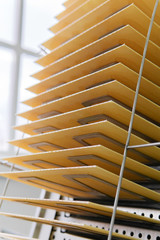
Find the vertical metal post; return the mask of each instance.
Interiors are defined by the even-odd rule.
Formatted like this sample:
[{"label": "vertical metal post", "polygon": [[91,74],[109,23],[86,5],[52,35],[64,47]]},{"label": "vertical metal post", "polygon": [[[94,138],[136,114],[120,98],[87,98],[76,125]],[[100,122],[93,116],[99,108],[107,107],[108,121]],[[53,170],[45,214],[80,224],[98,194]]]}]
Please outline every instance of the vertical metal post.
[{"label": "vertical metal post", "polygon": [[[37,224],[36,222],[33,222],[31,228],[29,235],[30,238],[33,238],[35,233],[35,231]],[[41,212],[41,207],[36,207],[36,211],[34,217],[39,217]],[[40,197],[40,199],[44,199],[46,194],[46,191],[43,189],[42,188],[40,195],[39,199]]]},{"label": "vertical metal post", "polygon": [[[24,1],[22,0],[18,0],[17,13],[17,31],[16,48],[16,54],[14,68],[14,72],[15,70],[11,84],[10,89],[12,89],[12,91],[10,91],[10,102],[12,103],[9,110],[10,116],[10,126],[14,126],[16,122],[15,114],[17,109],[18,88],[19,80],[20,64],[21,50],[22,32],[23,28],[22,24],[23,25],[22,19],[23,21],[23,9]],[[9,139],[13,139],[14,135],[14,131],[15,130],[11,129]],[[10,144],[9,149],[11,149],[12,151],[13,148]]]},{"label": "vertical metal post", "polygon": [[[40,232],[38,238],[40,240],[45,240],[43,239],[49,240],[51,235],[52,230],[52,226],[51,225],[47,225],[43,224],[41,227]],[[46,209],[45,213],[44,218],[49,219],[55,219],[56,214],[56,210],[50,209]],[[49,199],[59,200],[60,199],[60,195],[56,193],[50,193],[50,195]]]},{"label": "vertical metal post", "polygon": [[112,216],[110,224],[110,228],[108,238],[108,240],[111,240],[112,238],[113,229],[115,220],[116,212],[118,204],[120,191],[122,182],[125,165],[127,154],[127,152],[130,140],[133,124],[136,107],[139,91],[141,81],[143,70],[144,64],[148,46],[149,41],[153,23],[154,21],[155,16],[159,1],[160,0],[156,0],[156,1],[152,15],[151,20],[148,31],[147,35],[144,49],[139,74],[139,76],[136,89],[134,101],[132,111],[129,127],[128,132],[128,134],[125,147],[124,150],[123,159],[120,172],[118,184],[117,188],[116,193],[113,210]]}]

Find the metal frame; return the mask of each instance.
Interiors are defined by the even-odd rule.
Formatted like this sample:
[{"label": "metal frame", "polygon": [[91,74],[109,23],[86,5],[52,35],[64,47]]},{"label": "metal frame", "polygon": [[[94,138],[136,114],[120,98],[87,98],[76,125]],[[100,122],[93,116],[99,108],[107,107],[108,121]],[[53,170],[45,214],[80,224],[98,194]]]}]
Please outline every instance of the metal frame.
[{"label": "metal frame", "polygon": [[[123,235],[132,236],[140,240],[141,239],[159,239],[160,235],[159,229],[157,225],[156,229],[153,225],[153,229],[148,230],[148,226],[147,224],[142,226],[141,228],[141,223],[140,223],[125,221],[119,220],[121,221],[116,221],[114,225],[114,231]],[[103,218],[92,217],[94,216],[85,218],[78,215],[70,214],[65,212],[61,212],[59,213],[61,214],[57,215],[56,220],[58,220],[66,222],[73,222],[86,224],[90,226],[97,227],[104,229],[108,231],[110,226],[109,227],[109,223],[106,223],[107,218]],[[80,240],[95,239],[94,236],[88,235],[88,238],[87,236],[79,235],[78,236],[76,232],[76,235],[72,234],[74,232],[67,231],[64,229],[58,228],[54,228],[52,232],[51,239],[66,240]],[[159,217],[160,211],[157,211],[157,209],[152,209],[144,208],[144,204],[142,209],[140,206],[136,207],[131,206],[129,207],[123,207],[125,206],[118,207],[118,209],[132,213],[152,218],[159,219]],[[66,197],[62,197],[63,200],[73,200]],[[146,238],[149,234],[151,238]],[[103,240],[106,237],[102,237]],[[97,239],[101,239],[100,237]]]},{"label": "metal frame", "polygon": [[[48,239],[49,240],[52,232],[52,228],[54,228],[50,225],[43,224],[41,227],[38,238],[40,240]],[[56,217],[56,210],[48,209],[45,210],[44,218],[49,219],[55,219]],[[56,193],[50,193],[49,195],[49,199],[59,200],[60,199],[60,195]],[[33,235],[34,236],[29,236],[31,237],[35,236]]]},{"label": "metal frame", "polygon": [[[141,233],[143,237],[142,239],[147,239],[147,235],[149,235],[150,234],[152,238],[150,238],[155,240],[158,235],[159,238],[159,231],[154,229],[148,231],[147,226],[144,226],[147,228],[139,228],[139,225],[136,225],[133,221],[132,223],[126,222],[128,223],[124,222],[122,225],[122,222],[116,222],[114,226],[114,232],[118,232],[123,235],[127,234],[126,235],[130,236],[130,233],[133,232],[135,238],[140,239],[140,237],[138,235]],[[99,222],[94,219],[93,220],[89,219],[83,219],[83,224],[85,224],[90,225],[95,227],[97,226],[106,230],[110,229],[109,228],[109,224],[104,221],[106,221],[105,219],[103,220],[102,218],[101,222]],[[76,234],[75,236],[70,234],[69,233],[68,231],[64,231],[64,233],[56,231],[54,237],[55,235],[55,239],[61,240],[62,239],[70,240],[79,239],[87,239],[85,238],[76,238]],[[82,223],[82,219],[79,219],[74,216],[67,216],[63,213],[58,219],[58,220],[72,222]],[[140,214],[145,212],[146,214],[147,212],[148,211],[141,209],[139,211]],[[154,214],[154,211],[148,212]],[[130,211],[128,208],[127,211]],[[105,237],[102,237],[103,240]],[[90,238],[93,239],[95,238]],[[101,238],[97,238],[100,239],[101,239]],[[132,228],[131,226],[132,224]],[[67,236],[68,234],[68,238]]]},{"label": "metal frame", "polygon": [[126,157],[127,159],[127,153],[128,149],[140,147],[147,147],[151,146],[160,145],[160,143],[155,144],[137,145],[133,146],[129,146],[130,139],[132,131],[133,124],[136,108],[137,102],[140,86],[143,70],[145,59],[147,51],[148,45],[153,24],[156,12],[159,2],[159,0],[156,0],[156,1],[152,15],[151,20],[148,31],[144,48],[143,55],[140,68],[138,82],[137,80],[137,85],[135,95],[132,111],[129,127],[128,132],[128,134],[124,151],[123,159],[120,172],[119,179],[117,187],[116,193],[113,210],[110,226],[109,234],[107,239],[110,240],[112,239],[112,236],[113,230],[116,214],[119,198],[121,187],[123,176],[124,171],[125,167]]}]

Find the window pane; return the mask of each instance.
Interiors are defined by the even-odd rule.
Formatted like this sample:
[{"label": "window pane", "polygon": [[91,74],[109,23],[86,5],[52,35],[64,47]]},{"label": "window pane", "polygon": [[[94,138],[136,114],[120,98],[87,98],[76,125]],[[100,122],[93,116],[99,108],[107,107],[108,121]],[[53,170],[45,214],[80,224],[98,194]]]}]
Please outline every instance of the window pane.
[{"label": "window pane", "polygon": [[17,0],[0,0],[0,41],[6,41],[10,43],[15,43],[16,37],[16,18],[17,4]]},{"label": "window pane", "polygon": [[[41,66],[33,62],[38,59],[37,58],[33,56],[25,54],[23,54],[21,55],[20,68],[20,78],[18,92],[17,114],[28,110],[32,108],[22,103],[21,102],[27,99],[31,98],[35,96],[35,94],[26,90],[26,88],[39,82],[39,81],[35,79],[30,76],[31,75],[42,68]],[[16,121],[16,125],[20,125],[25,124],[28,122],[27,120],[21,117],[17,117]],[[22,138],[22,132],[16,131],[16,138]],[[20,152],[21,153],[23,152],[24,154],[24,150],[21,149]],[[26,137],[27,137],[26,133],[25,136]]]},{"label": "window pane", "polygon": [[46,29],[48,28],[56,23],[58,21],[53,17],[59,14],[63,9],[64,11],[64,6],[61,4],[66,1],[64,0],[40,0],[36,1],[30,0],[24,0],[24,16],[23,23],[24,23],[23,27],[22,46],[29,49],[35,50],[39,50],[38,47],[40,44],[48,39],[53,36],[53,33]]},{"label": "window pane", "polygon": [[[25,89],[30,86],[39,82],[39,81],[30,76],[32,75],[32,74],[42,69],[42,68],[43,67],[33,62],[37,60],[37,57],[31,56],[32,55],[23,54],[21,55],[20,66],[20,82],[18,91],[19,91],[18,99],[18,103],[34,96],[35,94],[26,90]],[[22,111],[24,110],[24,103],[23,105],[21,104],[23,106],[18,108],[18,111]],[[25,109],[26,111],[27,109],[27,108]]]},{"label": "window pane", "polygon": [[8,147],[8,144],[6,143],[9,138],[9,133],[11,126],[9,126],[9,117],[10,101],[11,101],[10,97],[10,93],[11,89],[10,90],[10,85],[12,78],[14,70],[13,68],[14,58],[14,52],[10,50],[0,47],[0,79],[1,83],[0,88],[0,133],[0,151],[6,151]]}]

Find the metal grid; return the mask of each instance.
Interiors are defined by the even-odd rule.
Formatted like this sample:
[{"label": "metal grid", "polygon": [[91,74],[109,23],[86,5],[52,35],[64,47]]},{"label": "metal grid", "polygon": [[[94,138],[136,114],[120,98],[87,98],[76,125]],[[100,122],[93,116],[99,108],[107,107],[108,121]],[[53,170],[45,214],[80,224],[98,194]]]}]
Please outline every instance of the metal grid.
[{"label": "metal grid", "polygon": [[138,82],[137,80],[137,85],[135,95],[132,111],[129,127],[128,132],[128,134],[124,151],[123,159],[120,172],[118,185],[117,187],[113,211],[110,226],[108,238],[108,240],[111,240],[112,236],[113,230],[116,214],[116,212],[118,204],[120,192],[123,176],[124,171],[125,167],[125,164],[127,156],[128,149],[130,149],[142,147],[148,147],[153,146],[160,145],[160,143],[154,143],[150,144],[133,146],[129,146],[132,130],[134,118],[136,110],[137,101],[139,92],[142,75],[144,66],[145,59],[147,51],[148,45],[153,24],[156,12],[159,2],[159,0],[156,0],[152,15],[151,20],[148,31],[144,48],[143,55],[140,68]]}]

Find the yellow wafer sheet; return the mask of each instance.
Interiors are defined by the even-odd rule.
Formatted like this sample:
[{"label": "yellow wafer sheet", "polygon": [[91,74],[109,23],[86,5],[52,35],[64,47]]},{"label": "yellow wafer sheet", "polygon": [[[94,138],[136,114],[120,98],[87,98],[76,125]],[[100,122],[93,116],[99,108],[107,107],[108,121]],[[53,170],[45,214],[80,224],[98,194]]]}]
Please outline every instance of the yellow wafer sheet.
[{"label": "yellow wafer sheet", "polygon": [[[146,14],[147,14],[150,18],[152,13],[154,6],[155,1],[153,0],[144,1],[144,0],[139,1],[135,0],[117,1],[111,0],[113,1],[106,1],[86,14],[81,16],[82,17],[78,19],[79,16],[75,15],[76,11],[72,11],[78,7],[88,1],[84,0],[78,0],[57,16],[57,17],[60,21],[52,27],[49,29],[54,32],[60,31],[62,29],[70,23],[72,23],[75,18],[79,21],[81,20],[83,21],[88,17],[89,22],[85,22],[86,28],[82,30],[84,31],[88,26],[88,28],[102,20],[108,16],[109,16],[109,12],[110,10],[110,15],[131,3],[133,3],[138,7]],[[160,24],[160,17],[159,19],[160,11],[160,6],[159,4],[157,11],[156,18],[155,16],[155,21]],[[65,23],[66,19],[68,21],[66,25]],[[90,21],[92,17],[94,20]],[[86,7],[88,6],[84,5],[86,9]]]},{"label": "yellow wafer sheet", "polygon": [[2,239],[16,240],[38,240],[38,239],[26,237],[16,235],[4,233],[0,232],[0,237],[4,238]]},{"label": "yellow wafer sheet", "polygon": [[[137,82],[138,77],[138,73],[135,72],[124,65],[120,63],[118,63],[106,68],[92,74],[87,75],[78,79],[68,82],[56,87],[54,87],[50,90],[48,90],[39,94],[38,95],[24,101],[23,102],[23,103],[32,107],[35,107],[48,102],[51,101],[64,97],[68,95],[85,90],[88,88],[91,88],[100,85],[104,84],[111,81],[111,79],[115,79],[119,82],[125,85],[133,90],[135,90]],[[140,94],[145,97],[158,104],[160,104],[159,96],[160,94],[160,87],[151,82],[143,77],[142,78],[141,83]],[[47,86],[47,84],[43,83],[45,84],[40,84],[40,88],[44,90]]]},{"label": "yellow wafer sheet", "polygon": [[59,20],[60,20],[64,18],[65,16],[69,14],[81,5],[87,1],[88,0],[75,0],[71,2],[69,1],[64,2],[63,4],[66,8],[66,9],[55,17]]},{"label": "yellow wafer sheet", "polygon": [[[90,30],[86,31],[83,37],[92,38],[92,42],[96,40],[100,37],[124,25],[128,24],[144,35],[147,35],[147,33],[150,21],[150,18],[145,14],[138,8],[133,4],[132,4],[117,12],[109,17],[105,19],[101,22],[95,25],[93,30],[89,29]],[[79,34],[83,34],[84,29],[82,21],[77,21],[67,26],[63,29],[55,34],[54,37],[53,37],[44,43],[42,44],[48,49],[52,50],[62,44]],[[153,24],[152,31],[150,38],[150,40],[154,42],[155,44],[160,45],[160,34],[159,32],[160,26],[154,22]],[[113,13],[116,11],[108,11]],[[94,39],[92,35],[96,35]],[[117,2],[113,4],[115,4],[119,1],[115,1]]]},{"label": "yellow wafer sheet", "polygon": [[[28,88],[29,91],[37,93],[40,93],[46,90],[47,88],[51,87],[56,87],[61,84],[72,81],[78,78],[87,77],[84,75],[94,74],[101,71],[102,69],[107,71],[112,66],[117,65],[117,63],[120,63],[125,65],[125,66],[138,73],[142,57],[142,56],[137,53],[127,46],[125,45],[121,45],[102,54],[89,60],[72,67],[47,78]],[[143,76],[149,80],[153,83],[159,85],[160,85],[159,80],[160,68],[156,65],[146,59],[144,66],[144,72]],[[145,91],[143,91],[143,94],[152,99],[155,101],[155,97],[151,95],[151,97],[148,93],[149,90],[146,85]],[[142,90],[144,88],[144,84],[143,86]],[[149,81],[146,82],[149,84]],[[100,83],[101,79],[99,79]],[[145,81],[144,79],[142,83]]]},{"label": "yellow wafer sheet", "polygon": [[[51,64],[55,62],[54,66],[57,65],[58,67],[57,71],[66,67],[72,66],[76,64],[84,61],[104,51],[117,45],[124,44],[124,43],[140,54],[142,55],[145,42],[145,36],[140,33],[133,28],[129,25],[125,25],[119,29],[112,32],[106,36],[95,41],[90,43],[89,45],[85,46],[83,41],[83,46],[79,37],[75,38],[71,41],[67,42],[67,43],[60,46],[47,55],[36,61],[40,64],[44,66],[50,65],[41,71],[41,73],[51,69]],[[159,58],[160,47],[151,41],[150,40],[146,57],[148,59],[157,65],[160,65],[160,56]],[[70,59],[71,62],[65,65],[64,64],[66,59]],[[79,50],[78,47],[83,47]],[[67,54],[70,54],[67,58]]]},{"label": "yellow wafer sheet", "polygon": [[[86,225],[87,224],[82,224],[69,222],[65,222],[56,220],[53,220],[42,218],[33,217],[24,215],[20,215],[8,213],[0,212],[0,215],[8,217],[16,218],[25,220],[29,221],[33,221],[42,224],[47,224],[51,225],[55,227],[60,227],[65,229],[70,230],[76,233],[77,231],[80,232],[84,233],[100,235],[107,236],[109,232],[105,230],[98,228]],[[112,236],[118,238],[116,239],[120,239],[125,240],[123,239],[132,240],[138,240],[138,239],[128,236],[119,234],[117,233],[113,233]]]},{"label": "yellow wafer sheet", "polygon": [[[47,71],[47,75],[43,76],[40,80],[46,79],[43,81],[47,81],[52,79],[52,83],[54,83],[54,80],[61,76],[68,79],[67,81],[76,79],[91,73],[101,70],[101,69],[114,64],[120,62],[124,64],[133,70],[137,72],[139,72],[140,63],[141,63],[142,56],[127,46],[127,45],[124,44],[122,45],[114,48],[89,60],[74,66],[58,73],[54,74],[54,70],[57,71],[52,65],[51,71]],[[144,66],[143,75],[143,76],[149,80],[156,84],[158,83],[159,85],[159,81],[160,67],[159,67],[148,60],[146,58]],[[62,78],[60,83],[64,83]],[[53,74],[55,75],[51,76]]]},{"label": "yellow wafer sheet", "polygon": [[[41,70],[32,76],[34,77],[41,80],[50,76],[54,74],[64,70],[87,60],[105,52],[106,51],[119,45],[125,44],[137,52],[142,55],[145,43],[145,37],[130,26],[128,25],[127,25],[123,27],[96,41],[78,50],[73,53],[66,56],[56,61],[55,60],[51,58],[52,54],[54,58],[54,55],[59,56],[59,52],[63,51],[64,54],[66,48],[65,45],[62,45],[61,48],[55,49],[56,50],[49,55],[49,59],[52,59],[52,61],[50,65]],[[147,58],[152,62],[160,66],[160,47],[159,47],[152,42],[150,40],[149,45],[149,47],[147,53]]]},{"label": "yellow wafer sheet", "polygon": [[[59,194],[71,197],[77,197],[82,199],[86,198],[95,199],[105,199],[112,200],[114,199],[118,182],[119,176],[101,168],[96,166],[87,166],[83,167],[61,168],[41,170],[24,171],[8,173],[0,173],[0,176],[8,178],[17,181],[30,185],[44,189],[48,191],[55,192],[59,193]],[[133,182],[123,178],[121,187],[120,196],[120,200],[138,200],[143,201],[148,199],[152,201],[159,202],[160,200],[160,193],[153,191]]]},{"label": "yellow wafer sheet", "polygon": [[[42,199],[25,198],[9,197],[5,197],[1,196],[0,199],[10,201],[22,203],[44,208],[54,209],[58,211],[60,211],[72,213],[86,216],[97,216],[95,217],[102,216],[111,217],[113,209],[114,208],[110,206],[106,206],[86,201],[72,201],[60,200],[56,201],[56,200],[45,199],[41,200]],[[117,209],[116,214],[116,218],[129,221],[136,221],[142,223],[146,222],[152,224],[160,225],[160,220],[143,216],[136,214],[131,213],[127,211]]]},{"label": "yellow wafer sheet", "polygon": [[[62,16],[63,14],[62,23],[60,24],[62,27],[62,28],[68,25],[84,15],[90,11],[91,11],[98,6],[103,3],[107,1],[105,0],[98,0],[100,1],[89,0],[83,1],[85,0],[79,2],[79,1],[72,6],[73,11],[70,11],[70,9],[66,9],[66,11],[63,11],[60,16]],[[50,29],[54,32],[56,32],[62,29],[56,25],[57,26],[54,26]],[[66,14],[67,12],[67,16]],[[80,6],[77,6],[78,5]],[[78,7],[75,7],[76,6]]]},{"label": "yellow wafer sheet", "polygon": [[[63,16],[62,21],[65,22],[64,27],[75,21],[77,19],[81,17],[98,6],[103,3],[107,1],[105,0],[101,0],[97,1],[91,0],[83,0],[76,2],[70,6],[72,10],[71,12],[69,8],[68,8],[62,12],[60,16]],[[59,29],[61,28],[56,28],[57,31],[61,30]]]},{"label": "yellow wafer sheet", "polygon": [[[127,135],[127,131],[117,125],[111,121],[107,120],[108,121],[103,121],[96,123],[89,124],[72,128],[51,132],[38,135],[22,139],[9,141],[11,144],[19,147],[31,152],[50,151],[62,149],[72,148],[76,148],[84,146],[95,145],[102,145],[107,147],[117,152],[122,153],[124,149],[124,145],[126,141]],[[160,159],[160,148],[153,146],[155,147],[143,148],[138,148],[137,150],[133,150],[128,151],[128,156],[138,161],[142,162],[159,161]],[[133,134],[131,135],[130,145],[139,145],[148,143],[149,142]]]},{"label": "yellow wafer sheet", "polygon": [[[23,101],[23,103],[33,107],[35,107],[42,104],[46,101],[50,101],[54,98],[63,97],[77,92],[82,91],[95,86],[99,84],[103,84],[108,81],[108,82],[112,79],[116,79],[116,80],[134,90],[135,90],[137,81],[138,79],[138,73],[129,68],[125,65],[121,63],[117,63],[113,65],[93,73],[87,75],[69,82],[66,81],[62,83],[61,80],[53,81],[52,80],[48,81],[42,81],[38,84],[34,86],[28,88],[28,90],[39,94],[27,100]],[[149,81],[143,77],[142,77],[141,81],[140,94],[148,96],[148,90],[151,96],[152,95],[149,89],[149,87],[153,89],[154,89],[155,97],[150,96],[152,100],[157,102],[158,100],[159,91],[159,87]],[[62,84],[62,85],[55,87],[54,88],[55,84]],[[50,88],[53,88],[49,90],[46,90]],[[149,86],[146,88],[146,85]]]},{"label": "yellow wafer sheet", "polygon": [[[72,149],[63,150],[50,152],[31,155],[6,158],[4,159],[8,161],[31,169],[51,168],[70,167],[84,166],[86,165],[90,166],[91,165],[96,165],[114,173],[119,175],[121,164],[124,156],[120,154],[102,146],[98,145],[98,146],[85,147]],[[134,160],[130,158],[127,158],[124,175],[125,178],[130,179],[134,181],[142,181],[146,182],[151,180],[160,181],[160,176],[159,171],[145,165]]]},{"label": "yellow wafer sheet", "polygon": [[[50,102],[34,108],[25,112],[17,114],[20,116],[33,121],[37,120],[41,118],[49,116],[48,113],[54,113],[51,115],[56,115],[82,108],[93,105],[98,103],[107,101],[112,100],[117,101],[126,106],[132,108],[135,92],[129,88],[115,80],[112,81],[96,87],[79,92]],[[159,106],[148,99],[139,94],[137,104],[136,111],[146,116],[154,121],[159,122],[160,116],[160,110]]]},{"label": "yellow wafer sheet", "polygon": [[[62,4],[67,8],[68,8],[72,6],[73,5],[78,2],[77,7],[80,5],[82,5],[80,4],[84,1],[82,0],[67,0]],[[88,0],[84,0],[86,1]]]},{"label": "yellow wafer sheet", "polygon": [[[15,130],[21,131],[30,135],[35,135],[39,133],[43,133],[63,129],[83,125],[90,123],[101,121],[106,119],[110,119],[113,121],[123,125],[123,127],[128,126],[130,121],[131,113],[128,109],[113,101],[108,101],[88,107],[69,112],[51,117],[46,118],[26,124],[14,127]],[[136,134],[135,130],[143,135],[147,136],[155,141],[160,141],[160,128],[156,125],[145,119],[136,114],[135,115],[133,125],[133,132]]]}]

